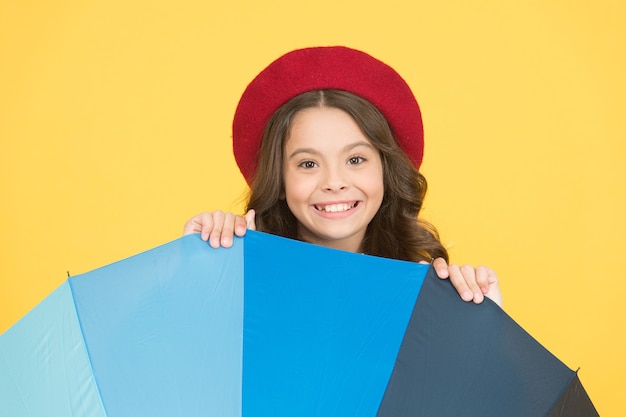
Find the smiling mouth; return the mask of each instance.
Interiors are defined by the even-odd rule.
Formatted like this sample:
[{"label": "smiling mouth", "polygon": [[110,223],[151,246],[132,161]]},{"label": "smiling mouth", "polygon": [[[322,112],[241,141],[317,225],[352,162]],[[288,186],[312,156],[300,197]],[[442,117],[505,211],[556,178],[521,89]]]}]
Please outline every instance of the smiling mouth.
[{"label": "smiling mouth", "polygon": [[343,203],[324,205],[313,205],[317,210],[321,212],[332,213],[342,212],[347,211],[357,206],[359,202],[353,202],[351,203]]}]

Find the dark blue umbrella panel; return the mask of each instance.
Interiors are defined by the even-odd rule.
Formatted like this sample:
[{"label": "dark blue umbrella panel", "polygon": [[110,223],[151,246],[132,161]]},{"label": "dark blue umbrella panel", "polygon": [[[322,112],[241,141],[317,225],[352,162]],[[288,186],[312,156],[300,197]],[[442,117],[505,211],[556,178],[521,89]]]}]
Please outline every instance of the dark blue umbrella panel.
[{"label": "dark blue umbrella panel", "polygon": [[338,251],[256,232],[250,232],[230,249],[212,249],[194,234],[125,260],[70,279],[0,337],[0,416],[231,416],[235,417],[288,416],[521,416],[597,415],[576,374],[554,357],[489,300],[479,306],[462,302],[448,281],[436,279],[430,266]]}]

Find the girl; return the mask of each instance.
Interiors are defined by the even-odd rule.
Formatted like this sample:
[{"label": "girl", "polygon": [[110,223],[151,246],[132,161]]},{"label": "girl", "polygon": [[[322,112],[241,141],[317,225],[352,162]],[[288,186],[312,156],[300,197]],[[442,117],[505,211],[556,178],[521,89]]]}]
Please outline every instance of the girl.
[{"label": "girl", "polygon": [[230,247],[234,236],[243,236],[248,228],[338,249],[415,262],[432,262],[439,277],[450,279],[463,300],[481,303],[485,295],[501,305],[501,296],[496,275],[490,268],[448,265],[448,255],[434,227],[418,218],[427,187],[426,180],[418,171],[423,155],[423,132],[419,107],[408,85],[391,67],[362,52],[343,47],[320,47],[292,51],[273,62],[254,79],[243,94],[236,111],[233,124],[233,147],[238,166],[251,187],[245,217],[219,211],[199,214],[186,223],[183,234],[198,233],[214,247]]}]

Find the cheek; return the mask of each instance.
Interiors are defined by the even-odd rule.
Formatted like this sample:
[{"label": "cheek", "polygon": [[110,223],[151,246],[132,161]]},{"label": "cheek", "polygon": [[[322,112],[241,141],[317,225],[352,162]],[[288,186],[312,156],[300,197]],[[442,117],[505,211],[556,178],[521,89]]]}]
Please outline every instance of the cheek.
[{"label": "cheek", "polygon": [[306,194],[307,187],[305,182],[300,179],[298,179],[291,177],[284,177],[284,197],[288,202],[295,202],[300,201],[306,198]]},{"label": "cheek", "polygon": [[372,195],[374,195],[382,199],[382,197],[384,194],[384,176],[382,166],[380,166],[370,171],[367,179],[368,189]]}]

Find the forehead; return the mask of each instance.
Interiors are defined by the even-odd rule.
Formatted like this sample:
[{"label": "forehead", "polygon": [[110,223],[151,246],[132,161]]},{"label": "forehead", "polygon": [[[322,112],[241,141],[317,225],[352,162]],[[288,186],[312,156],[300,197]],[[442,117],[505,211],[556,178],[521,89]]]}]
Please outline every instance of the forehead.
[{"label": "forehead", "polygon": [[359,141],[372,145],[371,141],[364,133],[353,117],[343,110],[332,107],[314,107],[301,110],[294,116],[285,143],[286,147],[321,144],[325,142],[343,144]]}]

